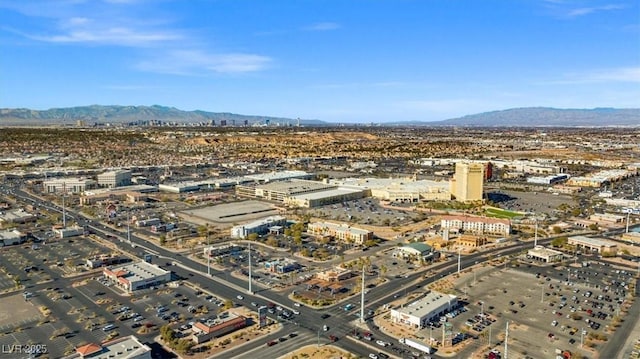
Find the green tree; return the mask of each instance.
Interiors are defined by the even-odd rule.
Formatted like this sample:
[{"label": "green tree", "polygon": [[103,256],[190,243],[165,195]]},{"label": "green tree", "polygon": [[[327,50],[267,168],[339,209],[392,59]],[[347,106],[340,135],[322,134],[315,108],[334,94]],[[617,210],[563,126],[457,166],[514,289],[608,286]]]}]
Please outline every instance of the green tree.
[{"label": "green tree", "polygon": [[159,244],[160,246],[164,246],[166,243],[166,235],[162,234],[159,238]]},{"label": "green tree", "polygon": [[597,231],[599,229],[598,224],[594,223],[590,224],[588,228],[593,231]]},{"label": "green tree", "polygon": [[552,240],[551,243],[552,246],[558,248],[565,246],[568,242],[568,238],[563,236],[564,237],[559,237]]},{"label": "green tree", "polygon": [[257,233],[251,233],[247,236],[247,240],[252,241],[256,241],[258,238],[259,237]]},{"label": "green tree", "polygon": [[552,228],[554,234],[559,234],[563,232],[563,229],[562,228],[558,226],[554,226],[553,229]]},{"label": "green tree", "polygon": [[233,308],[233,301],[229,299],[227,299],[226,301],[225,299],[224,306],[225,310],[227,310]]}]

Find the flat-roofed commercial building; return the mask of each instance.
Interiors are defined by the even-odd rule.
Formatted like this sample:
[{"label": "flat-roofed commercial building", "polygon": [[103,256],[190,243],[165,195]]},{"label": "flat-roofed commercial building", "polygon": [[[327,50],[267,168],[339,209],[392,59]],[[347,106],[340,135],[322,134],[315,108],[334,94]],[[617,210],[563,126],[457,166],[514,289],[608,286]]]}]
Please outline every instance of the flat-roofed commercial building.
[{"label": "flat-roofed commercial building", "polygon": [[300,269],[301,265],[296,261],[292,259],[288,258],[281,258],[279,259],[275,259],[264,262],[264,267],[267,271],[277,273],[286,273],[294,271]]},{"label": "flat-roofed commercial building", "polygon": [[377,199],[393,202],[415,203],[420,201],[443,200],[450,200],[451,196],[448,182],[444,181],[418,180],[414,178],[346,178],[344,179],[332,179],[329,183],[349,188],[358,188],[364,191],[365,196],[368,194]]},{"label": "flat-roofed commercial building", "polygon": [[335,268],[325,270],[321,272],[316,273],[316,278],[323,281],[328,282],[339,282],[350,278],[353,276],[353,272],[348,269],[340,267],[333,267]]},{"label": "flat-roofed commercial building", "polygon": [[171,281],[171,272],[163,269],[156,265],[143,261],[123,265],[104,268],[103,272],[103,276],[122,289],[129,293],[139,290],[166,283]]},{"label": "flat-roofed commercial building", "polygon": [[277,171],[265,173],[244,176],[244,178],[255,181],[255,182],[264,183],[289,180],[296,179],[311,179],[313,176],[313,174],[304,171],[296,170],[286,170],[284,171]]},{"label": "flat-roofed commercial building", "polygon": [[536,247],[527,251],[526,258],[545,263],[549,263],[561,261],[563,258],[563,253],[543,246],[536,246]]},{"label": "flat-roofed commercial building", "polygon": [[625,220],[625,216],[618,215],[607,213],[595,213],[591,215],[590,215],[589,219],[597,224],[616,224],[621,223]]},{"label": "flat-roofed commercial building", "polygon": [[91,189],[96,188],[97,184],[96,180],[84,178],[57,178],[43,181],[43,186],[44,192],[49,193],[70,193],[79,194]]},{"label": "flat-roofed commercial building", "polygon": [[265,234],[269,232],[269,228],[276,226],[282,226],[286,225],[286,217],[281,216],[272,216],[259,220],[255,221],[242,225],[235,226],[231,228],[231,237],[244,239],[250,234],[254,233],[259,234]]},{"label": "flat-roofed commercial building", "polygon": [[115,170],[114,171],[110,171],[97,175],[98,185],[101,187],[112,188],[131,185],[131,179],[132,175],[130,170]]},{"label": "flat-roofed commercial building", "polygon": [[307,232],[311,234],[325,236],[331,236],[340,241],[347,242],[351,242],[355,244],[361,245],[367,241],[373,239],[373,232],[368,230],[352,227],[350,225],[343,223],[339,224],[327,222],[316,222],[312,223],[308,223]]},{"label": "flat-roofed commercial building", "polygon": [[240,185],[236,186],[236,194],[244,197],[257,198],[284,203],[287,198],[292,196],[336,189],[337,187],[314,181],[294,179],[293,180],[281,181],[247,185]]},{"label": "flat-roofed commercial building", "polygon": [[191,339],[197,344],[203,343],[210,340],[233,332],[246,327],[249,323],[249,321],[246,317],[229,313],[227,318],[219,318],[213,321],[204,323],[197,321],[193,326],[193,330],[194,334],[192,334]]},{"label": "flat-roofed commercial building", "polygon": [[457,298],[455,295],[441,293],[434,291],[429,291],[426,295],[413,302],[401,307],[391,309],[391,320],[395,323],[407,325],[416,328],[422,328],[426,327],[428,323],[442,315],[455,309],[459,306]]},{"label": "flat-roofed commercial building", "polygon": [[88,205],[103,201],[109,201],[118,200],[132,202],[137,202],[146,200],[148,197],[146,193],[158,192],[158,188],[154,186],[142,184],[144,185],[134,185],[116,188],[110,188],[90,190],[83,193],[83,194],[80,198],[80,203],[83,205]]},{"label": "flat-roofed commercial building", "polygon": [[54,230],[58,238],[66,238],[83,235],[84,233],[84,228],[82,227],[68,227],[66,228],[59,228]]},{"label": "flat-roofed commercial building", "polygon": [[200,183],[196,182],[180,182],[178,183],[166,183],[158,185],[158,190],[162,192],[179,193],[192,192],[200,190]]},{"label": "flat-roofed commercial building", "polygon": [[0,225],[22,224],[23,223],[35,222],[37,218],[36,216],[20,208],[20,209],[13,210],[5,212],[0,211]]},{"label": "flat-roofed commercial building", "polygon": [[510,236],[511,231],[510,219],[504,219],[485,217],[465,216],[460,215],[458,216],[443,216],[441,219],[441,228],[453,231],[478,234],[483,235]]},{"label": "flat-roofed commercial building", "polygon": [[365,191],[361,189],[341,187],[340,188],[328,189],[315,192],[300,194],[289,195],[284,198],[284,203],[289,206],[295,207],[310,208],[331,204],[344,202],[362,198],[366,195]]},{"label": "flat-roofed commercial building", "polygon": [[15,245],[23,243],[26,239],[26,235],[20,231],[13,229],[15,230],[4,230],[0,231],[0,247],[5,246]]},{"label": "flat-roofed commercial building", "polygon": [[574,236],[568,238],[568,244],[574,246],[578,249],[586,250],[586,251],[599,253],[603,255],[605,254],[614,255],[617,253],[618,247],[616,243],[614,242],[602,239],[583,236]]},{"label": "flat-roofed commercial building", "polygon": [[135,336],[126,336],[99,344],[91,343],[76,347],[74,353],[68,356],[63,357],[63,359],[151,359],[151,348],[142,342]]}]

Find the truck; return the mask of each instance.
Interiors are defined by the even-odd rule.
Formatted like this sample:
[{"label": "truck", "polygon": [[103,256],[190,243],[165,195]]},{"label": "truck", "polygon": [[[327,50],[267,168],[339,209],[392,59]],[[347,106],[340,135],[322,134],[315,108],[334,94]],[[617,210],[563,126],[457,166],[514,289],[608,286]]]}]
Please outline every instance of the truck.
[{"label": "truck", "polygon": [[430,346],[425,345],[415,340],[414,340],[407,338],[400,338],[399,341],[400,343],[421,351],[424,353],[428,354],[432,354],[433,350]]}]

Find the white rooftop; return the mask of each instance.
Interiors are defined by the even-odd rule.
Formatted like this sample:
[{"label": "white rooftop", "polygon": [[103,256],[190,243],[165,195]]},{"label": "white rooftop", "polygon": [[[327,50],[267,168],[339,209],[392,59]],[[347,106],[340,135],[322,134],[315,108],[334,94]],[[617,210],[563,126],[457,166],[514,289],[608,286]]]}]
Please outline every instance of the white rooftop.
[{"label": "white rooftop", "polygon": [[457,300],[457,296],[433,291],[431,291],[425,296],[416,301],[409,304],[402,308],[397,309],[398,313],[419,317],[424,317],[436,310],[437,310],[448,304],[454,305]]},{"label": "white rooftop", "polygon": [[588,237],[584,236],[572,236],[574,237],[569,237],[569,240],[572,240],[595,246],[602,246],[607,247],[616,246],[616,243],[614,242],[601,239]]}]

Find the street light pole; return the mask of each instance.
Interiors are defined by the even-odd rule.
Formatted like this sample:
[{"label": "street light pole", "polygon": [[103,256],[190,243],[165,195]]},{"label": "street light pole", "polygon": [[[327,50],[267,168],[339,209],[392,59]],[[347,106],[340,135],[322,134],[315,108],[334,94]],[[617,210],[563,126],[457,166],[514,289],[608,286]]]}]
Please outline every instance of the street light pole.
[{"label": "street light pole", "polygon": [[209,229],[207,224],[206,228],[207,232],[207,273],[210,277],[211,275],[211,267],[210,269],[211,253],[210,242]]},{"label": "street light pole", "polygon": [[460,275],[461,265],[461,248],[458,248],[458,259],[457,270],[457,274]]},{"label": "street light pole", "polygon": [[360,321],[362,323],[364,323],[364,317],[365,297],[364,299],[365,292],[365,264],[363,264],[362,273],[362,279],[361,298],[361,302]]},{"label": "street light pole", "polygon": [[538,221],[536,216],[535,221],[535,227],[534,244],[534,248],[537,247],[538,231]]},{"label": "street light pole", "polygon": [[250,241],[248,246],[249,264],[249,287],[248,289],[250,294],[252,294],[252,268],[251,255],[252,257],[251,250],[251,245]]}]

